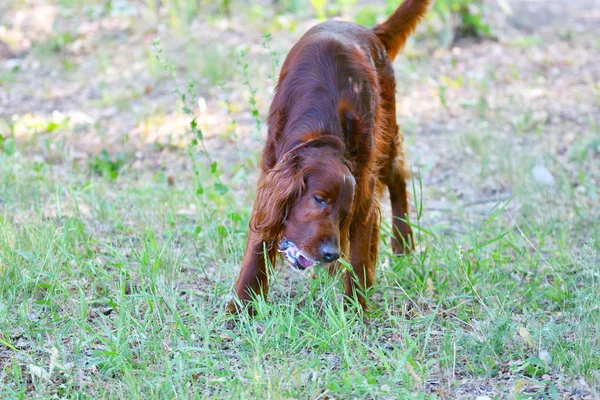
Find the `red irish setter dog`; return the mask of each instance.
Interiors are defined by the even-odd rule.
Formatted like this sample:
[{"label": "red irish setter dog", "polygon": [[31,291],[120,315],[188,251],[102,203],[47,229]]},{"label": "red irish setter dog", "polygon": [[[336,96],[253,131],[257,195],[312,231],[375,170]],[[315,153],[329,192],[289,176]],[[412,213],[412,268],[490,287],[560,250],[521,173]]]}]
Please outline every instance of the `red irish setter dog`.
[{"label": "red irish setter dog", "polygon": [[292,49],[284,62],[268,119],[268,137],[264,150],[256,197],[250,222],[247,243],[235,290],[239,302],[232,300],[227,307],[230,312],[236,312],[256,294],[266,296],[268,291],[268,273],[265,259],[274,264],[278,251],[292,267],[302,270],[314,265],[325,264],[335,269],[336,260],[344,255],[353,268],[345,276],[345,295],[356,297],[365,309],[364,290],[374,284],[380,220],[379,199],[385,185],[389,190],[393,215],[393,251],[398,254],[409,253],[414,247],[411,228],[406,221],[408,210],[406,183],[407,176],[402,147],[403,138],[396,123],[395,94],[395,80],[392,62],[427,11],[430,0],[406,0],[385,22],[370,29],[352,23],[331,21],[320,24],[309,30]]}]

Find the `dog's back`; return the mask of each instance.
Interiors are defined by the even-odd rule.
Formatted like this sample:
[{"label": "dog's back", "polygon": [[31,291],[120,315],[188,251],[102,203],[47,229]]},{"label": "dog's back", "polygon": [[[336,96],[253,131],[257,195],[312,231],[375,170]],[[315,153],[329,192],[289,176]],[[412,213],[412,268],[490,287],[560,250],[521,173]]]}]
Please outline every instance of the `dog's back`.
[{"label": "dog's back", "polygon": [[[430,0],[405,0],[385,22],[370,29],[354,23],[341,21],[329,21],[318,24],[307,31],[291,49],[282,67],[276,92],[269,114],[269,142],[273,140],[281,144],[268,153],[274,156],[263,160],[263,169],[270,169],[281,157],[277,150],[286,148],[300,137],[311,132],[339,133],[341,139],[351,146],[340,127],[345,121],[343,109],[353,109],[352,117],[363,122],[362,130],[374,133],[374,123],[378,119],[377,110],[381,95],[378,90],[396,90],[391,62],[404,45],[408,37],[415,29],[419,21],[426,13]],[[380,141],[395,145],[382,136]],[[383,153],[388,153],[387,149],[381,149]]]}]

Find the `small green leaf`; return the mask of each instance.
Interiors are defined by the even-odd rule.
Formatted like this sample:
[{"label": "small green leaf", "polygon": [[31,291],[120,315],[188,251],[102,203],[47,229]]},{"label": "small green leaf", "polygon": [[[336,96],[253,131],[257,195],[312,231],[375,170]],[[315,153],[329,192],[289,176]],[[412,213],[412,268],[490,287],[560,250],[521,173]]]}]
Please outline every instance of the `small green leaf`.
[{"label": "small green leaf", "polygon": [[55,122],[51,121],[46,126],[45,130],[49,133],[50,133],[57,129],[59,125]]},{"label": "small green leaf", "polygon": [[224,185],[218,182],[217,181],[214,185],[215,190],[220,194],[222,195],[227,193],[228,192],[228,188]]},{"label": "small green leaf", "polygon": [[3,140],[2,146],[5,153],[10,156],[14,154],[16,151],[16,141],[12,138],[8,138]]},{"label": "small green leaf", "polygon": [[227,237],[228,233],[226,228],[222,225],[218,225],[220,226],[217,226],[217,232],[220,238],[224,238]]},{"label": "small green leaf", "polygon": [[239,214],[235,213],[229,213],[229,215],[228,216],[231,221],[237,222],[241,221],[241,216]]}]

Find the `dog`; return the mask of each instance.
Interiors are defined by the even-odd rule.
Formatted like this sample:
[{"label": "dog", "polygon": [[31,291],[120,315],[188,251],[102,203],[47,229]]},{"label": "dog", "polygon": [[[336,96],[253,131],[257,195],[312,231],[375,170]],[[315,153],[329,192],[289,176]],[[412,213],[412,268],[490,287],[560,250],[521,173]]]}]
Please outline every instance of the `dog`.
[{"label": "dog", "polygon": [[408,206],[406,180],[409,176],[405,164],[402,146],[403,138],[396,122],[394,59],[427,11],[431,0],[405,0],[386,21],[370,29],[349,22],[329,21],[314,26],[294,45],[283,64],[274,98],[268,115],[268,136],[262,155],[261,172],[250,222],[246,247],[235,288],[236,299],[230,301],[227,308],[230,313],[238,313],[254,295],[268,296],[268,260],[274,266],[278,252],[294,268],[301,270],[318,265],[328,265],[331,272],[336,270],[339,257],[345,257],[353,268],[345,275],[345,296],[356,298],[364,310],[367,306],[364,291],[374,284],[380,222],[379,199],[386,185],[389,191],[393,218],[392,248],[395,254],[406,254],[414,250],[413,234],[408,221]]}]

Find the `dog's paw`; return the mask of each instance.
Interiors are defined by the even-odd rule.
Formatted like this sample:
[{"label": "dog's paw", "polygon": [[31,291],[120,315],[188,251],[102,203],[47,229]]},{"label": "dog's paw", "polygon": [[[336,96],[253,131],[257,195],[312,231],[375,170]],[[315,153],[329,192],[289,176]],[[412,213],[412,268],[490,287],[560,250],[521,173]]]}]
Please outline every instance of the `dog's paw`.
[{"label": "dog's paw", "polygon": [[226,312],[229,314],[233,315],[237,315],[241,309],[241,305],[238,303],[234,297],[230,295],[226,297],[227,304],[225,308]]}]

